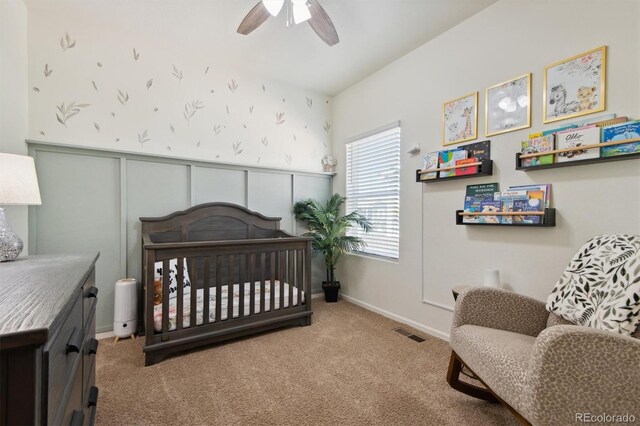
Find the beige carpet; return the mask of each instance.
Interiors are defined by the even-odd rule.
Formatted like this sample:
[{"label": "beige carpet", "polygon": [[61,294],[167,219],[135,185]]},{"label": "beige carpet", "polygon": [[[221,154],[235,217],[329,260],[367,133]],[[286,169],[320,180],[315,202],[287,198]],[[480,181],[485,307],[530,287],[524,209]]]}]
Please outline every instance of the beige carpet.
[{"label": "beige carpet", "polygon": [[344,301],[332,305],[316,298],[312,326],[283,329],[174,356],[150,367],[144,367],[142,339],[120,341],[115,345],[111,339],[101,340],[97,362],[97,384],[100,390],[97,423],[101,425],[423,425],[466,425],[517,424],[506,408],[469,397],[450,388],[445,380],[450,351],[446,342],[426,335],[426,341],[418,343],[393,331],[400,324]]}]

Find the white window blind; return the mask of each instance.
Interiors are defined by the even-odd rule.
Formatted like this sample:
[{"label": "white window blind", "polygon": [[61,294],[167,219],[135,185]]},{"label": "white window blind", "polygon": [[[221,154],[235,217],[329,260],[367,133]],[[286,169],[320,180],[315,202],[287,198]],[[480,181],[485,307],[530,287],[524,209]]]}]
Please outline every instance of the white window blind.
[{"label": "white window blind", "polygon": [[361,237],[367,244],[361,252],[395,259],[399,259],[400,153],[400,138],[401,134],[399,123],[393,126],[358,139],[346,144],[346,207],[347,213],[357,210],[367,218],[372,223],[372,231],[366,233],[359,227],[352,227],[347,234]]}]

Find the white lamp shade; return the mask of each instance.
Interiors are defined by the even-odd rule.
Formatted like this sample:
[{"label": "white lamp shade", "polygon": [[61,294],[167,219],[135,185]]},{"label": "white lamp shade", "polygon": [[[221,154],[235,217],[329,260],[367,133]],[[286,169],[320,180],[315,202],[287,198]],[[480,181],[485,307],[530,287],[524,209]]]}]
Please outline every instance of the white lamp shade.
[{"label": "white lamp shade", "polygon": [[282,8],[284,4],[284,0],[262,0],[262,2],[265,7],[269,13],[273,16],[277,16]]},{"label": "white lamp shade", "polygon": [[299,24],[299,23],[307,21],[311,18],[311,14],[306,4],[306,0],[292,0],[292,11],[295,24]]},{"label": "white lamp shade", "polygon": [[4,153],[0,153],[0,205],[41,205],[41,200],[34,161],[32,157]]}]

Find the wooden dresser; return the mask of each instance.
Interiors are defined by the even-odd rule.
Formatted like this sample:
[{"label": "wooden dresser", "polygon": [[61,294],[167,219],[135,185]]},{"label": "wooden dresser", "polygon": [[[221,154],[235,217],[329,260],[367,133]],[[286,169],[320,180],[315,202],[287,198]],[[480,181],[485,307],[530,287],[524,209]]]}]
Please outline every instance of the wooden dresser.
[{"label": "wooden dresser", "polygon": [[98,342],[95,338],[95,312],[98,291],[95,285],[95,262],[100,254],[92,255],[43,255],[23,257],[11,262],[0,263],[0,425],[93,425],[95,420],[98,390],[95,386],[95,358]]}]

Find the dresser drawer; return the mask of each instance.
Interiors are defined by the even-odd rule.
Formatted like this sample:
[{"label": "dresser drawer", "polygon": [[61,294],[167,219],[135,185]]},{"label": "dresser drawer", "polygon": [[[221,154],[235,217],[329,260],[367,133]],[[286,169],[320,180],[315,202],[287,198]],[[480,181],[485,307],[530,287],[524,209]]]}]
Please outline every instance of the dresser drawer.
[{"label": "dresser drawer", "polygon": [[83,285],[82,290],[84,300],[83,307],[83,327],[86,327],[91,320],[90,316],[93,310],[97,303],[98,288],[95,285],[95,269],[93,269],[89,276]]},{"label": "dresser drawer", "polygon": [[92,310],[91,321],[85,330],[85,340],[83,348],[83,365],[82,369],[83,381],[83,395],[86,395],[91,387],[95,384],[95,363],[97,351],[99,350],[99,343],[95,338],[95,328],[96,324],[95,313],[95,309]]},{"label": "dresser drawer", "polygon": [[68,399],[62,403],[56,416],[51,418],[54,420],[49,424],[62,425],[83,425],[85,414],[83,410],[82,387],[82,375],[79,374],[81,368],[78,368],[78,374],[73,378],[72,385]]},{"label": "dresser drawer", "polygon": [[43,350],[43,358],[48,367],[44,371],[48,371],[48,375],[45,379],[47,383],[47,416],[50,420],[55,418],[61,408],[62,401],[69,394],[71,382],[77,379],[82,393],[82,355],[84,336],[84,331],[82,325],[82,296],[79,291],[75,300],[66,318],[51,340],[46,344]]}]

